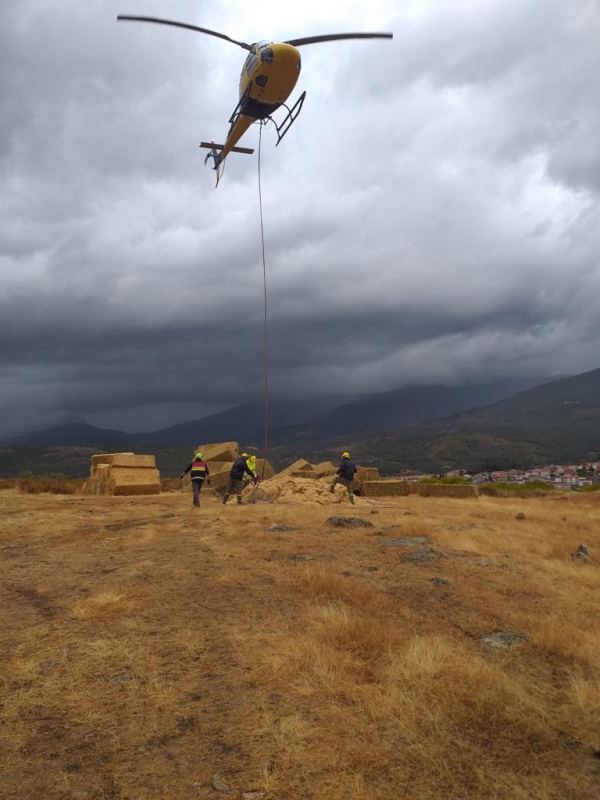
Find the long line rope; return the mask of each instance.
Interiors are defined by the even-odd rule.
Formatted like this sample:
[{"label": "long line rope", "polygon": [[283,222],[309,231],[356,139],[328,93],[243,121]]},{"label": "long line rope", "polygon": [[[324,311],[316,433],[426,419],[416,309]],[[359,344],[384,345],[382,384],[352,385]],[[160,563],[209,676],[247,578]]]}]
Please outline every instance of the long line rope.
[{"label": "long line rope", "polygon": [[261,147],[263,122],[261,121],[259,127],[258,162],[258,184],[262,253],[264,298],[264,431],[263,454],[263,462],[261,480],[265,478],[265,469],[268,456],[269,434],[269,355],[268,326],[267,283],[263,213],[261,179]]}]

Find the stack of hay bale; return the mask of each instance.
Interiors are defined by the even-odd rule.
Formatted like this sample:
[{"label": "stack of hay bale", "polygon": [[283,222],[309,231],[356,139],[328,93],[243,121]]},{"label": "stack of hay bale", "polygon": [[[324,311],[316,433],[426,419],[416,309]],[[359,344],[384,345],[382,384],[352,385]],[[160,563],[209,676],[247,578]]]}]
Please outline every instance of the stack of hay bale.
[{"label": "stack of hay bale", "polygon": [[[364,497],[384,497],[405,496],[410,494],[410,487],[407,481],[392,479],[382,479],[377,468],[358,466],[353,483],[354,492]],[[315,466],[304,460],[299,460],[282,472],[275,475],[277,479],[285,475],[296,477],[317,479],[334,477],[338,468],[331,462],[323,462]]]},{"label": "stack of hay bale", "polygon": [[354,489],[360,496],[369,497],[391,497],[406,496],[410,494],[410,487],[407,481],[393,478],[389,479],[382,479],[377,468],[373,468],[358,466],[354,481]]},{"label": "stack of hay bale", "polygon": [[120,496],[133,495],[149,495],[160,494],[160,475],[155,466],[155,457],[151,455],[136,455],[132,453],[114,453],[112,454],[101,454],[92,456],[90,477],[85,483],[82,489],[83,494]]},{"label": "stack of hay bale", "polygon": [[[337,471],[337,467],[329,461],[314,465],[304,459],[299,459],[291,465],[275,475],[268,485],[263,485],[253,492],[245,490],[250,502],[265,501],[270,502],[279,501],[302,502],[340,502],[347,495],[341,486],[333,497],[327,493],[330,481]],[[358,466],[353,485],[355,493],[367,497],[391,497],[406,496],[410,494],[410,486],[407,481],[392,479],[381,479],[378,469]],[[310,481],[311,488],[303,485],[303,481]],[[302,479],[299,483],[296,479]]]}]

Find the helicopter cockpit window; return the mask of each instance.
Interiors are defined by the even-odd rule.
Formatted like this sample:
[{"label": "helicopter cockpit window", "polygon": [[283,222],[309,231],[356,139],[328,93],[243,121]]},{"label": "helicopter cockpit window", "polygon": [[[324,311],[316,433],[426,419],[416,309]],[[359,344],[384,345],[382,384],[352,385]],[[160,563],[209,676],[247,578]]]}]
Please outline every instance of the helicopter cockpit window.
[{"label": "helicopter cockpit window", "polygon": [[258,62],[254,53],[255,52],[251,52],[248,56],[244,64],[242,71],[242,78],[246,74],[251,74],[251,73]]},{"label": "helicopter cockpit window", "polygon": [[268,64],[272,64],[274,56],[272,48],[264,48],[260,54],[262,62]]}]

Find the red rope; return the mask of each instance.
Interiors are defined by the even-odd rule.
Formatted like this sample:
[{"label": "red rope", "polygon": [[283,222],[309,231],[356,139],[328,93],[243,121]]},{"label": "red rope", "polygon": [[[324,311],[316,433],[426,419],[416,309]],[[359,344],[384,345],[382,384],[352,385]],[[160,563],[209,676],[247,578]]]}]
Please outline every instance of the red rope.
[{"label": "red rope", "polygon": [[266,463],[268,456],[269,410],[269,363],[267,297],[267,283],[263,215],[261,183],[261,147],[263,123],[261,120],[259,128],[258,165],[258,184],[260,217],[262,252],[264,296],[264,433],[262,478],[264,481]]}]

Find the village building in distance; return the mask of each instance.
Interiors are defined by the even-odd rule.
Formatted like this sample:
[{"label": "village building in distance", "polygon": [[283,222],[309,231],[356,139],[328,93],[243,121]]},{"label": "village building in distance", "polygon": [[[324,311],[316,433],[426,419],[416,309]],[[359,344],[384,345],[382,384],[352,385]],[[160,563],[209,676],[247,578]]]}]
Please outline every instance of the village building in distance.
[{"label": "village building in distance", "polygon": [[460,476],[471,479],[475,484],[496,483],[506,483],[525,484],[537,482],[543,482],[553,488],[562,489],[577,489],[596,484],[600,484],[600,462],[575,465],[553,465],[522,470],[513,469],[482,472],[471,475],[459,470],[455,470],[445,473],[445,477],[456,477]]}]

